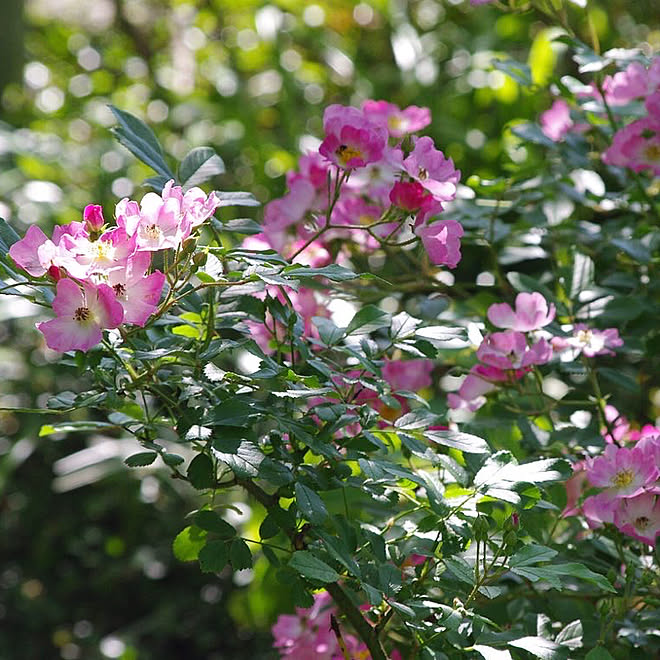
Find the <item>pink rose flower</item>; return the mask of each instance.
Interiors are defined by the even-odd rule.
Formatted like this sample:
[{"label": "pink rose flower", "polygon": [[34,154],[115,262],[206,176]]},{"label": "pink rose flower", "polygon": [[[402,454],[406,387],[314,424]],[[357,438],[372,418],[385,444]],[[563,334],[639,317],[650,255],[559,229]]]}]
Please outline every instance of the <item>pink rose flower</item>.
[{"label": "pink rose flower", "polygon": [[123,322],[133,324],[144,327],[148,318],[156,311],[165,281],[165,275],[159,271],[155,271],[149,275],[145,275],[150,267],[151,256],[149,252],[139,252],[129,259],[125,268],[120,268],[110,271],[107,276],[107,283],[113,290],[124,311]]},{"label": "pink rose flower", "polygon": [[650,169],[656,176],[660,175],[660,117],[648,116],[633,122],[617,132],[613,137],[611,146],[603,153],[602,158],[605,163],[611,165],[630,168],[634,171],[639,172],[645,169]]},{"label": "pink rose flower", "polygon": [[319,148],[319,153],[329,161],[343,169],[355,169],[380,160],[387,145],[388,134],[386,129],[378,123],[367,118],[362,111],[354,107],[337,105],[327,106],[324,115],[324,128],[326,136]]},{"label": "pink rose flower", "polygon": [[44,259],[44,252],[39,250],[43,246],[49,244],[52,246],[51,255],[55,252],[55,245],[50,241],[42,230],[36,225],[31,225],[26,232],[24,237],[10,246],[9,250],[9,254],[15,263],[24,270],[34,277],[40,277],[45,275],[52,262],[52,258],[48,259]]},{"label": "pink rose flower", "polygon": [[428,126],[431,122],[431,117],[430,110],[425,107],[409,106],[402,111],[397,105],[384,101],[367,100],[363,103],[362,108],[363,112],[371,119],[381,122],[387,129],[391,137],[400,138],[408,134],[416,132]]},{"label": "pink rose flower", "polygon": [[435,148],[433,140],[428,135],[417,139],[413,150],[403,162],[403,167],[413,180],[417,181],[432,194],[435,199],[441,202],[453,200],[456,194],[457,186],[460,176],[460,171],[456,170],[452,160],[445,158],[444,154]]},{"label": "pink rose flower", "polygon": [[533,365],[546,364],[552,358],[552,348],[545,339],[541,339],[532,346],[528,346],[526,337],[523,332],[510,331],[492,333],[486,336],[477,351],[477,357],[486,364],[504,370],[515,370],[524,369]]},{"label": "pink rose flower", "polygon": [[522,332],[534,331],[546,326],[554,319],[556,310],[553,304],[549,306],[544,297],[538,292],[531,293],[522,292],[517,295],[515,302],[515,312],[508,303],[493,304],[488,308],[487,316],[491,323],[497,327]]},{"label": "pink rose flower", "polygon": [[658,476],[658,470],[654,463],[648,461],[645,452],[637,448],[630,449],[607,445],[603,455],[590,460],[587,465],[587,478],[592,485],[604,488],[611,498],[625,498],[634,497],[644,492],[645,488],[656,480]]},{"label": "pink rose flower", "polygon": [[464,232],[462,227],[457,221],[450,219],[433,223],[429,225],[416,227],[415,232],[421,239],[424,247],[432,263],[438,265],[445,265],[451,268],[455,268],[461,260],[460,240]]},{"label": "pink rose flower", "polygon": [[622,532],[650,545],[655,545],[656,539],[660,531],[660,501],[655,494],[647,492],[621,501],[614,515],[614,523]]},{"label": "pink rose flower", "polygon": [[121,305],[116,299],[113,290],[105,284],[95,285],[85,281],[81,286],[69,278],[58,280],[53,307],[57,318],[48,321],[37,323],[37,327],[43,334],[50,349],[62,352],[77,350],[86,351],[102,341],[102,329],[117,328],[122,321],[124,312]]},{"label": "pink rose flower", "polygon": [[568,133],[575,123],[571,120],[569,106],[563,99],[556,99],[550,109],[541,114],[540,118],[541,130],[548,138],[556,142],[560,141],[566,133]]},{"label": "pink rose flower", "polygon": [[593,357],[599,355],[614,355],[612,348],[616,348],[623,345],[623,341],[619,336],[617,328],[609,328],[604,330],[592,329],[582,323],[574,325],[572,337],[552,337],[551,342],[554,349],[558,351],[568,351],[568,359],[573,360],[582,353],[588,357]]}]

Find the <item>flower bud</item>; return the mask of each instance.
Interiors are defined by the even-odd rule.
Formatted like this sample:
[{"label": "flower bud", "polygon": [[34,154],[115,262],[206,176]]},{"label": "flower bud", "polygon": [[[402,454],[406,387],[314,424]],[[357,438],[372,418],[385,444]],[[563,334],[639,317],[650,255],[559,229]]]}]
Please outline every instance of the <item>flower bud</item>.
[{"label": "flower bud", "polygon": [[200,267],[204,266],[206,264],[207,258],[207,253],[205,252],[199,252],[194,255],[192,260],[195,265],[195,266]]},{"label": "flower bud", "polygon": [[102,207],[99,205],[94,205],[90,204],[85,207],[84,212],[84,221],[87,231],[92,234],[99,233],[105,224]]}]

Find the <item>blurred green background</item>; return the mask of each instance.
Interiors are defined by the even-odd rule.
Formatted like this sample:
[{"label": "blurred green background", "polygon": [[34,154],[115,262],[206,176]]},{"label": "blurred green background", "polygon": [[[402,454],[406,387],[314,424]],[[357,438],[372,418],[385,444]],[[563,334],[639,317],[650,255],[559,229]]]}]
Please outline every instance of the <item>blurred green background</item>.
[{"label": "blurred green background", "polygon": [[[227,173],[213,183],[223,190],[250,190],[263,202],[284,193],[284,173],[294,166],[298,155],[321,137],[323,108],[329,103],[358,104],[367,97],[430,107],[434,117],[429,133],[465,174],[489,177],[504,173],[519,156],[505,126],[518,119],[534,118],[551,104],[549,92],[529,93],[491,66],[492,57],[507,55],[531,64],[535,81],[543,86],[554,73],[576,73],[560,45],[549,42],[555,34],[534,12],[504,14],[489,6],[473,8],[464,0],[281,2],[213,0],[94,0],[4,0],[0,39],[0,212],[20,234],[34,222],[48,232],[52,224],[80,220],[85,204],[102,203],[108,218],[120,197],[141,198],[140,182],[152,173],[111,138],[108,102],[144,118],[155,130],[173,164],[195,146],[212,145],[227,163]],[[290,605],[285,586],[277,583],[260,565],[235,577],[202,575],[196,566],[179,564],[171,554],[171,540],[184,525],[183,517],[195,504],[194,495],[157,470],[128,471],[120,461],[135,448],[109,438],[79,435],[38,437],[39,428],[50,417],[0,411],[0,659],[15,660],[54,658],[224,659],[273,657],[268,630],[279,610]],[[35,309],[19,300],[0,296],[0,407],[42,407],[52,393],[81,386],[75,370],[56,365],[56,355],[45,351],[34,328]],[[571,5],[571,21],[582,39],[603,49],[641,44],[648,54],[660,47],[658,0],[589,0],[589,11]]]}]

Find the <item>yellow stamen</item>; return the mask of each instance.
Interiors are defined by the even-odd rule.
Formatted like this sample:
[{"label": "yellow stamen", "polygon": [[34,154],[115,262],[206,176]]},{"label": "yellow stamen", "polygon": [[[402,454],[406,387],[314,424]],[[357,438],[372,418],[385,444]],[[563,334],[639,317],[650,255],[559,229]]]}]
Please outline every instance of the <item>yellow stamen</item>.
[{"label": "yellow stamen", "polygon": [[618,488],[624,488],[628,486],[633,482],[634,478],[634,472],[629,469],[627,470],[622,470],[612,477],[611,481],[613,485]]}]

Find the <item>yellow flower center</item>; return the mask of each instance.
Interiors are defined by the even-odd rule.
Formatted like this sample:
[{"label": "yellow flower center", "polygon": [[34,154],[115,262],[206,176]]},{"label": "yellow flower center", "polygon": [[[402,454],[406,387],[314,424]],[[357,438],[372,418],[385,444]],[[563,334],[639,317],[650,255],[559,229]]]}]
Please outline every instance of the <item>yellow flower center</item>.
[{"label": "yellow flower center", "polygon": [[650,520],[648,517],[644,516],[639,516],[635,521],[635,527],[639,529],[644,530],[650,525]]},{"label": "yellow flower center", "polygon": [[577,336],[578,341],[582,344],[587,345],[591,342],[592,336],[592,331],[587,329],[588,330],[582,330],[578,331]]},{"label": "yellow flower center", "polygon": [[360,150],[348,145],[344,145],[342,144],[336,149],[335,153],[339,160],[342,166],[345,167],[350,160],[354,158],[362,158],[362,154]]},{"label": "yellow flower center", "polygon": [[617,474],[613,476],[611,481],[613,485],[618,488],[624,488],[628,486],[633,482],[634,478],[634,474],[632,470],[628,469],[617,472]]},{"label": "yellow flower center", "polygon": [[375,221],[375,218],[371,216],[366,214],[361,214],[358,219],[360,224],[364,225],[368,225]]},{"label": "yellow flower center", "polygon": [[644,148],[644,154],[647,159],[652,162],[660,162],[660,144],[650,144]]},{"label": "yellow flower center", "polygon": [[388,127],[392,130],[398,130],[402,128],[404,124],[403,120],[399,116],[393,115],[388,118]]},{"label": "yellow flower center", "polygon": [[91,318],[91,314],[90,310],[86,307],[80,307],[75,310],[74,315],[74,320],[79,322],[83,322],[87,321]]},{"label": "yellow flower center", "polygon": [[429,176],[428,172],[425,168],[421,167],[420,167],[418,171],[418,179],[421,181],[427,180]]},{"label": "yellow flower center", "polygon": [[143,232],[146,238],[153,240],[158,240],[162,233],[158,226],[153,224],[144,228]]}]

